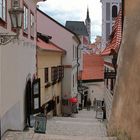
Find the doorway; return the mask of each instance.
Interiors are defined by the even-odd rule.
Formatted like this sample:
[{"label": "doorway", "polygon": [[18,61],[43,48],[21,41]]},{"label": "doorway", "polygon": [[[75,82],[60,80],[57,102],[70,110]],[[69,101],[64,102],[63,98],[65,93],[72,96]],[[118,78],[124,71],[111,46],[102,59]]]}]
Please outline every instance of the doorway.
[{"label": "doorway", "polygon": [[31,99],[31,95],[32,89],[31,91],[32,88],[31,81],[30,77],[26,83],[25,92],[25,97],[24,101],[25,101],[24,105],[25,109],[25,127],[29,126],[30,128],[30,121],[31,107],[31,102],[30,104]]},{"label": "doorway", "polygon": [[88,92],[89,91],[85,91],[84,94],[84,107],[88,106],[87,105]]}]

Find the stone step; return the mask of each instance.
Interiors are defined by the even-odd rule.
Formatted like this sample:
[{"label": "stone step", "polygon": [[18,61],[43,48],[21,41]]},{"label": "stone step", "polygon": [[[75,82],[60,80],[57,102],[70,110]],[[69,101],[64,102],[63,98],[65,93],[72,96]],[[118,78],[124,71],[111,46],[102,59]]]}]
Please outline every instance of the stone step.
[{"label": "stone step", "polygon": [[114,137],[93,137],[95,136],[91,137],[79,136],[73,136],[59,135],[46,135],[47,140],[118,140]]},{"label": "stone step", "polygon": [[57,134],[58,136],[59,134],[62,135],[74,136],[72,135],[79,136],[104,136],[108,135],[106,133],[106,129],[102,124],[88,123],[74,123],[76,122],[72,123],[72,122],[68,124],[67,122],[60,122],[62,123],[57,122],[53,123],[55,122],[51,123],[48,123],[47,126],[47,133],[49,134],[53,134],[53,135]]},{"label": "stone step", "polygon": [[96,118],[92,117],[93,118],[84,118],[80,117],[82,118],[74,117],[75,118],[69,117],[55,117],[50,120],[52,121],[66,121],[70,122],[68,121],[72,122],[70,121],[75,122],[91,122],[91,123],[95,122],[99,122]]},{"label": "stone step", "polygon": [[12,133],[11,135],[9,134],[1,139],[4,140],[118,140],[114,137],[104,137],[88,136],[75,136],[59,135],[44,134],[30,133],[22,133],[18,132],[16,133]]}]

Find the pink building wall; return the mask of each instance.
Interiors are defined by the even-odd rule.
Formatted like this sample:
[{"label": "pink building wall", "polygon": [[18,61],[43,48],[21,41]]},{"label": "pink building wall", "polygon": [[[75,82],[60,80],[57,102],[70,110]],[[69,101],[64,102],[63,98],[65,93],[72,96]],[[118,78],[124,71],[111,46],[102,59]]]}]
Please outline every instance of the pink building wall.
[{"label": "pink building wall", "polygon": [[[25,126],[25,99],[24,101],[25,93],[26,79],[29,74],[30,74],[32,79],[33,74],[36,73],[36,23],[34,28],[35,32],[34,39],[30,39],[30,22],[28,22],[29,31],[28,33],[28,37],[24,37],[23,35],[23,31],[21,28],[19,39],[11,41],[11,42],[5,45],[1,45],[0,48],[0,79],[0,112],[1,130],[1,134],[2,134],[7,130],[9,129],[14,130],[23,130]],[[7,18],[6,22],[7,26],[5,27],[4,27],[0,25],[0,32],[3,33],[14,34],[16,33],[11,30],[11,23],[9,13],[8,11],[11,7],[11,0],[7,0]],[[24,1],[27,5],[29,10],[28,14],[28,21],[30,21],[30,10],[34,13],[35,21],[36,21],[36,0],[24,0]],[[23,0],[20,0],[20,6],[23,7]]]}]

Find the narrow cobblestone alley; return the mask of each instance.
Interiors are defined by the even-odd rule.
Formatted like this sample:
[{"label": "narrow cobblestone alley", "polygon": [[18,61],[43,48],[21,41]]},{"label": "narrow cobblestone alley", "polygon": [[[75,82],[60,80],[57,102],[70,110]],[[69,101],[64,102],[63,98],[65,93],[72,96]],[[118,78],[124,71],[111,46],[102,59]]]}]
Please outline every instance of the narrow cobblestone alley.
[{"label": "narrow cobblestone alley", "polygon": [[53,118],[48,120],[47,123],[47,127],[46,134],[42,134],[34,133],[34,130],[32,129],[28,130],[30,131],[23,132],[19,132],[9,131],[3,136],[2,140],[116,140],[115,138],[111,137],[107,137],[106,130],[106,128],[103,122],[100,121],[95,118],[96,112],[91,109],[90,112],[84,109],[81,111],[79,111],[79,113],[72,117],[53,117]]}]

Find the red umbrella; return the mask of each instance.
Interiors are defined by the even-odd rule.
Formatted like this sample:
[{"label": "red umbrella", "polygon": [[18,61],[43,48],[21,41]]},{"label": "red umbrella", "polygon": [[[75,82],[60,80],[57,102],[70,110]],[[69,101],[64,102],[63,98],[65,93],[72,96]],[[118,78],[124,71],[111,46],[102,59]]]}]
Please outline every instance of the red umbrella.
[{"label": "red umbrella", "polygon": [[69,98],[69,101],[72,103],[77,103],[78,101],[79,100],[75,97],[71,98]]}]

